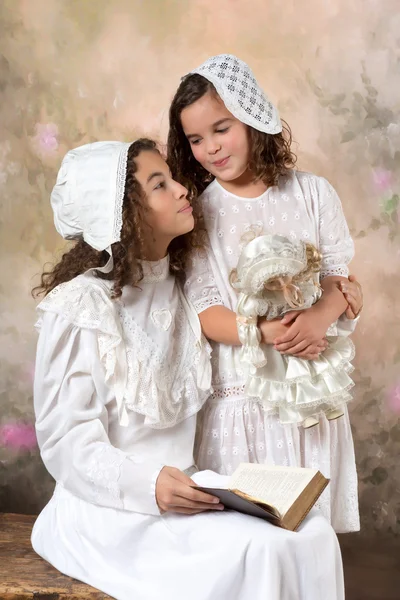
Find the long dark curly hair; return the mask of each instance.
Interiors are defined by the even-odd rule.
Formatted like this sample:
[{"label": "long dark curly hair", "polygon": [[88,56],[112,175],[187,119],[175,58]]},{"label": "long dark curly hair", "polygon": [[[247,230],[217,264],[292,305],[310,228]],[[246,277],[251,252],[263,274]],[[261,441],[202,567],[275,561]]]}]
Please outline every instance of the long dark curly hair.
[{"label": "long dark curly hair", "polygon": [[[169,130],[167,148],[167,161],[171,169],[173,177],[188,188],[194,195],[200,195],[213,179],[212,175],[197,162],[192,152],[189,142],[185,136],[181,122],[181,115],[182,111],[208,93],[220,100],[218,93],[212,83],[199,74],[192,74],[185,77],[180,84],[171,104],[169,114]],[[278,134],[267,134],[248,126],[250,154],[249,169],[253,175],[255,181],[262,180],[267,187],[277,185],[279,177],[285,174],[296,165],[297,156],[291,151],[292,135],[289,126],[283,121],[283,131]]]},{"label": "long dark curly hair", "polygon": [[[123,204],[121,237],[120,241],[112,245],[114,267],[110,275],[95,270],[96,276],[113,281],[112,297],[117,298],[121,296],[123,287],[127,285],[137,285],[143,277],[143,270],[139,258],[143,255],[144,241],[148,228],[146,224],[146,213],[148,209],[144,192],[135,175],[137,169],[136,158],[144,151],[159,152],[156,142],[145,137],[132,143],[128,151],[127,164],[127,171]],[[107,263],[109,256],[106,251],[100,252],[94,249],[82,239],[78,239],[70,250],[64,253],[60,261],[51,268],[42,272],[40,284],[31,291],[35,298],[42,294],[46,295],[58,285],[70,280],[92,268],[100,268]],[[194,248],[202,249],[204,245],[204,232],[194,209],[195,227],[191,232],[174,239],[169,246],[170,264],[170,271],[179,278],[183,278],[190,252]],[[188,200],[192,202],[192,197],[189,192]]]}]

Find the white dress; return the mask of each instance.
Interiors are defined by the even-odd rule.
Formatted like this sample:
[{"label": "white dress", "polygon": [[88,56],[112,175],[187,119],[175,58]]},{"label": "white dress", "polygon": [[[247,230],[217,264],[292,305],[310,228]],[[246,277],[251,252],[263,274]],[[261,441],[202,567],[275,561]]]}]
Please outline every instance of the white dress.
[{"label": "white dress", "polygon": [[[222,474],[230,474],[241,461],[317,468],[332,481],[317,504],[337,532],[358,531],[359,527],[357,476],[352,435],[346,406],[344,418],[329,422],[323,414],[318,426],[305,430],[296,424],[282,424],[276,415],[271,415],[264,410],[261,402],[245,394],[247,374],[241,360],[241,347],[212,343],[213,387],[214,391],[204,410],[197,443],[196,461],[200,469],[211,469]],[[238,262],[243,234],[256,225],[266,234],[280,234],[295,240],[301,239],[315,245],[323,255],[321,277],[332,275],[348,276],[347,266],[354,254],[354,248],[338,196],[330,184],[324,179],[307,173],[294,171],[257,198],[243,198],[228,192],[215,180],[207,187],[201,198],[210,244],[207,256],[196,256],[184,289],[199,314],[212,305],[223,305],[236,312],[237,294],[229,282],[229,275]],[[340,334],[345,336],[356,324],[344,318],[329,331],[331,335]],[[268,353],[274,353],[276,362],[282,360],[282,356],[271,348]]]},{"label": "white dress", "polygon": [[232,512],[211,512],[189,517],[170,513],[160,515],[155,498],[155,483],[161,468],[166,464],[184,470],[193,466],[193,447],[196,425],[196,414],[209,393],[211,373],[207,346],[203,343],[196,314],[191,316],[165,259],[148,269],[138,288],[124,288],[122,301],[111,301],[108,284],[88,274],[58,287],[42,302],[35,382],[35,405],[37,434],[43,461],[57,483],[54,495],[37,519],[32,534],[32,543],[36,552],[63,573],[94,586],[118,600],[212,600],[340,600],[344,598],[341,558],[336,536],[327,522],[315,510],[306,518],[298,533],[287,532],[260,520]]}]

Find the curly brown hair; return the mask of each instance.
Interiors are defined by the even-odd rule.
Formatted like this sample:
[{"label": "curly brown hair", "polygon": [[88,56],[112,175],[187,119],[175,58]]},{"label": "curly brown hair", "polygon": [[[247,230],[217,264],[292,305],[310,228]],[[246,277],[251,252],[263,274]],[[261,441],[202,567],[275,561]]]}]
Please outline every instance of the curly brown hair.
[{"label": "curly brown hair", "polygon": [[[143,279],[143,270],[139,258],[143,256],[144,242],[148,229],[146,222],[146,214],[148,210],[145,193],[135,176],[137,169],[136,158],[144,151],[159,152],[156,142],[145,137],[132,143],[128,151],[124,198],[123,202],[121,240],[112,245],[114,267],[111,273],[107,274],[98,271],[94,271],[98,277],[113,281],[112,297],[117,299],[121,296],[123,287],[127,285],[136,285]],[[71,249],[63,254],[62,259],[49,270],[42,272],[40,284],[32,289],[33,296],[46,295],[58,285],[71,280],[89,269],[103,267],[110,257],[106,251],[97,251],[81,238],[76,241]],[[193,210],[195,226],[192,231],[173,240],[169,246],[170,264],[170,272],[179,278],[183,278],[190,252],[194,248],[204,248],[203,228],[197,224],[201,221]],[[189,192],[188,200],[192,202],[192,197]]]},{"label": "curly brown hair", "polygon": [[[212,175],[197,162],[193,155],[189,142],[185,136],[181,122],[181,112],[209,92],[222,102],[213,84],[204,77],[198,74],[189,74],[181,82],[171,104],[169,114],[169,130],[167,146],[167,161],[171,169],[173,177],[188,188],[194,195],[200,195],[213,179]],[[292,136],[291,131],[286,122],[282,121],[283,125],[283,132],[274,135],[265,133],[248,126],[250,153],[249,168],[254,177],[255,181],[262,180],[267,187],[277,185],[279,177],[285,174],[296,165],[297,156],[291,151]]]}]

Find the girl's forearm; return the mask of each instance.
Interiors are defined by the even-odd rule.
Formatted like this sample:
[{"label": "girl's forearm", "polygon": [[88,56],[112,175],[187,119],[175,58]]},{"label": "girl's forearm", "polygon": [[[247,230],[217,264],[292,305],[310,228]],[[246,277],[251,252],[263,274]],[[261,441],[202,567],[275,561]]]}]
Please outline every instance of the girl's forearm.
[{"label": "girl's forearm", "polygon": [[323,279],[321,283],[321,286],[323,290],[323,294],[320,300],[310,309],[313,313],[318,314],[324,317],[329,325],[335,322],[345,311],[348,305],[348,304],[340,288],[340,283],[348,280],[344,277],[336,276],[330,276]]},{"label": "girl's forearm", "polygon": [[[207,339],[226,345],[240,346],[241,343],[239,339],[236,318],[237,316],[235,312],[222,305],[217,305],[209,308],[200,313],[199,317],[203,333]],[[268,321],[264,318],[259,318],[259,325],[261,337],[261,342],[265,344],[273,344],[273,339],[280,333],[284,333],[284,330],[277,332],[277,326],[276,321]]]},{"label": "girl's forearm", "polygon": [[203,333],[210,340],[227,345],[241,345],[239,340],[236,322],[236,313],[224,306],[220,305],[216,305],[209,308],[200,313],[199,317]]}]

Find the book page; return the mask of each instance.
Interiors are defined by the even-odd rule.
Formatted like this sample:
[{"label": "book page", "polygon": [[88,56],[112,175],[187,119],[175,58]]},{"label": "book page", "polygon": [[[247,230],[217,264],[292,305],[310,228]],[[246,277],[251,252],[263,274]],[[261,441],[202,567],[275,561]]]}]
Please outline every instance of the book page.
[{"label": "book page", "polygon": [[241,463],[231,477],[229,484],[230,489],[236,489],[244,492],[249,495],[275,507],[280,513],[283,516],[311,480],[317,471],[311,469],[307,469],[287,467],[270,467],[266,465]]},{"label": "book page", "polygon": [[228,489],[230,481],[230,477],[225,475],[219,475],[219,474],[209,470],[204,471],[200,471],[193,474],[191,478],[196,484],[202,487],[206,487],[224,489]]}]

